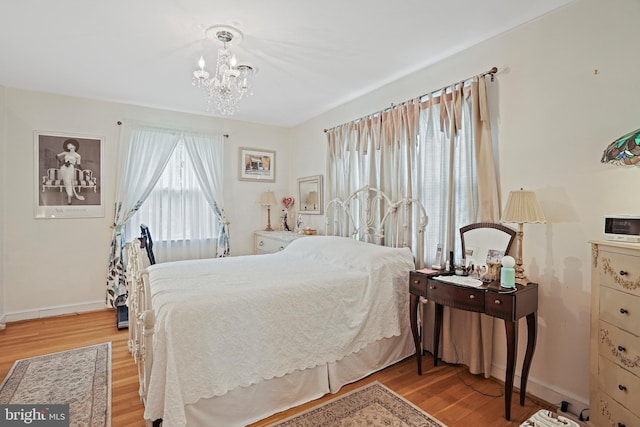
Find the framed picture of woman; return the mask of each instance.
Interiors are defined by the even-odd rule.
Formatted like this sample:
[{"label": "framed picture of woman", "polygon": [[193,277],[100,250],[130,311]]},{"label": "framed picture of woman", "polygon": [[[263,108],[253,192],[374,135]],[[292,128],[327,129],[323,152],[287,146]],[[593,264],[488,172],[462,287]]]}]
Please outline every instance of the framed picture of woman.
[{"label": "framed picture of woman", "polygon": [[34,136],[35,150],[35,218],[59,218],[104,217],[104,208],[102,198],[102,191],[103,185],[102,178],[103,138],[99,137],[36,131]]}]

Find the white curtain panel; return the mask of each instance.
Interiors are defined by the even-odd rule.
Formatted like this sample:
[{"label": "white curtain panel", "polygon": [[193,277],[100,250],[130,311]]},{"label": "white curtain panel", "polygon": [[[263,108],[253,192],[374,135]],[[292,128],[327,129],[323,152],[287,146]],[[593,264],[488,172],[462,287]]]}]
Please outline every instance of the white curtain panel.
[{"label": "white curtain panel", "polygon": [[223,256],[229,255],[229,242],[228,225],[224,213],[222,186],[224,150],[223,135],[207,135],[139,125],[123,126],[121,135],[113,235],[107,283],[107,306],[113,306],[113,301],[120,295],[127,294],[123,250],[125,243],[139,236],[139,224],[148,224],[154,243],[156,262]]},{"label": "white curtain panel", "polygon": [[224,176],[224,135],[217,135],[185,134],[184,138],[185,144],[190,160],[204,196],[213,210],[217,218],[218,228],[217,256],[229,256],[230,249],[229,245],[228,222],[225,215],[222,177]]},{"label": "white curtain panel", "polygon": [[119,149],[114,221],[108,271],[106,301],[106,306],[113,306],[116,297],[127,294],[125,275],[123,247],[125,243],[123,226],[139,208],[151,192],[165,167],[178,141],[179,132],[158,129],[141,126],[125,126],[122,130]]}]

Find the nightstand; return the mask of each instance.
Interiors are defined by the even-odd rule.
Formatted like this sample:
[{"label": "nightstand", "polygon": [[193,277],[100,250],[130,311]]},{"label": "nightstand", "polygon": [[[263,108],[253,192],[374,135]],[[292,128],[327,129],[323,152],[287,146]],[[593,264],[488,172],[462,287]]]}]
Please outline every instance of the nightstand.
[{"label": "nightstand", "polygon": [[254,254],[261,254],[274,253],[282,250],[294,240],[299,238],[306,237],[306,235],[288,231],[256,231],[254,234]]}]

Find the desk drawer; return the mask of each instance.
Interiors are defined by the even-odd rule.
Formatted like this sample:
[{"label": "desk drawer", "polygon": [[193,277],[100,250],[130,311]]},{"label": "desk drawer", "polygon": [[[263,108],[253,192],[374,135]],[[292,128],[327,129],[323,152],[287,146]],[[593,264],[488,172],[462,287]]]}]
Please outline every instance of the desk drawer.
[{"label": "desk drawer", "polygon": [[484,312],[485,306],[485,299],[484,301],[485,290],[481,289],[470,288],[440,283],[432,280],[428,282],[427,291],[427,299],[436,303],[463,310],[479,312]]},{"label": "desk drawer", "polygon": [[410,293],[418,296],[427,297],[427,276],[413,273],[410,273]]},{"label": "desk drawer", "polygon": [[486,314],[503,319],[512,320],[514,309],[514,295],[510,294],[502,294],[495,292],[486,292]]}]

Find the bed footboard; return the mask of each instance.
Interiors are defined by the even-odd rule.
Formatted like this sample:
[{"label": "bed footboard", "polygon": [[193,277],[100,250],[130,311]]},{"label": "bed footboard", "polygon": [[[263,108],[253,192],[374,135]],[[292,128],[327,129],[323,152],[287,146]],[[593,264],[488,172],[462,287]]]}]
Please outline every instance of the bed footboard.
[{"label": "bed footboard", "polygon": [[139,396],[142,402],[146,404],[146,398],[153,357],[153,336],[155,324],[155,316],[150,303],[150,295],[148,286],[148,273],[144,267],[143,260],[146,255],[142,251],[137,239],[128,245],[127,281],[129,288],[129,297],[127,301],[129,310],[129,339],[128,344],[129,350],[137,366],[139,381]]}]

